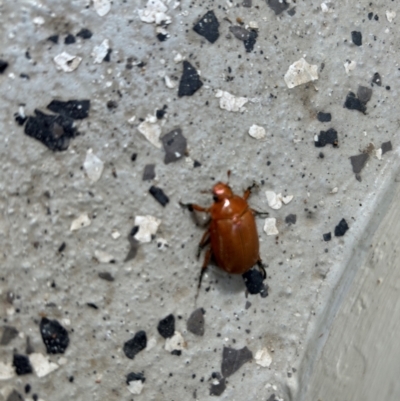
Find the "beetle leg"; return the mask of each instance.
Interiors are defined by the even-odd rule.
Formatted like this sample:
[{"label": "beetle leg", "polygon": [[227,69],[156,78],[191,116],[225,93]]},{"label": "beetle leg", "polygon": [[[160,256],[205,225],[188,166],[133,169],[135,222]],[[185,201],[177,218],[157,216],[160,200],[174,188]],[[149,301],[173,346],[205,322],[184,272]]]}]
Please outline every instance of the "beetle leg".
[{"label": "beetle leg", "polygon": [[249,197],[251,193],[252,189],[255,189],[253,188],[258,187],[258,184],[256,182],[252,182],[254,183],[246,189],[243,195],[244,200],[247,200]]},{"label": "beetle leg", "polygon": [[208,249],[206,252],[203,263],[199,279],[198,285],[198,289],[200,288],[203,276],[206,270],[211,258],[211,249]]},{"label": "beetle leg", "polygon": [[251,209],[251,211],[252,211],[254,215],[264,217],[268,216],[269,214],[268,212],[264,212],[258,211],[254,209]]},{"label": "beetle leg", "polygon": [[263,274],[263,279],[265,280],[267,277],[266,270],[265,272],[265,267],[261,259],[260,258],[257,262],[257,264],[261,273]]},{"label": "beetle leg", "polygon": [[199,257],[201,252],[204,247],[210,242],[210,237],[208,229],[203,235],[201,240],[198,246],[197,257],[198,259]]},{"label": "beetle leg", "polygon": [[209,208],[205,208],[196,204],[193,204],[189,203],[185,204],[181,202],[179,202],[180,206],[184,208],[186,208],[191,212],[196,211],[209,213]]}]

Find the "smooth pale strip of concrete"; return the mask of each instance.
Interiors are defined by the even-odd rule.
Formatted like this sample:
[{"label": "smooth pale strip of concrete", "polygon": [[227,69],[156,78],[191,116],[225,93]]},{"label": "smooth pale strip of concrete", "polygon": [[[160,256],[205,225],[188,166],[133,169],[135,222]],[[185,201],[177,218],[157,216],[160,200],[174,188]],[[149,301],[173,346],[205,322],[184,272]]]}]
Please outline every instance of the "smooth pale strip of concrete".
[{"label": "smooth pale strip of concrete", "polygon": [[400,400],[400,346],[399,342],[400,324],[400,262],[397,257],[400,250],[400,205],[398,201],[400,197],[400,184],[394,183],[392,188],[394,196],[386,215],[381,222],[370,243],[371,245],[366,258],[357,272],[348,294],[334,319],[328,338],[316,363],[309,381],[307,394],[304,399],[318,401],[342,401],[351,400],[376,401],[377,399]]}]

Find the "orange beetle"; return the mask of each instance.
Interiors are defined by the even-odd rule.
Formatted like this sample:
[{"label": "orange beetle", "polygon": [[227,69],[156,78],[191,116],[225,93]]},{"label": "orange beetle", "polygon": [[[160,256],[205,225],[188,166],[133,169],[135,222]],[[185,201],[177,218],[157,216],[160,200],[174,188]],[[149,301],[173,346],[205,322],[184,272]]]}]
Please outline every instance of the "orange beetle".
[{"label": "orange beetle", "polygon": [[200,252],[206,245],[210,244],[209,250],[207,249],[201,271],[198,287],[200,287],[203,275],[212,257],[215,261],[216,265],[225,271],[231,274],[243,274],[247,272],[256,264],[257,264],[265,280],[266,273],[259,254],[259,240],[254,215],[256,212],[250,208],[247,202],[254,184],[245,191],[243,197],[234,194],[228,184],[220,182],[215,184],[212,191],[214,202],[211,207],[207,208],[194,204],[180,204],[191,211],[195,210],[201,212],[209,213],[211,217],[210,225],[200,241],[198,256]]}]

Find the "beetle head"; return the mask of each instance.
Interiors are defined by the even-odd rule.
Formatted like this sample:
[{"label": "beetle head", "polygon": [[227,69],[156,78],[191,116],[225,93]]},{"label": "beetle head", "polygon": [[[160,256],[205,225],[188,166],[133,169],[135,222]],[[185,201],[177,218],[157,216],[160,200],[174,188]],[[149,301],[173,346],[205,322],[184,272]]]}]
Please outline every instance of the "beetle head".
[{"label": "beetle head", "polygon": [[227,184],[220,182],[216,184],[215,184],[212,191],[213,193],[213,198],[215,202],[217,202],[222,201],[222,200],[231,198],[233,195],[233,193],[231,189]]}]

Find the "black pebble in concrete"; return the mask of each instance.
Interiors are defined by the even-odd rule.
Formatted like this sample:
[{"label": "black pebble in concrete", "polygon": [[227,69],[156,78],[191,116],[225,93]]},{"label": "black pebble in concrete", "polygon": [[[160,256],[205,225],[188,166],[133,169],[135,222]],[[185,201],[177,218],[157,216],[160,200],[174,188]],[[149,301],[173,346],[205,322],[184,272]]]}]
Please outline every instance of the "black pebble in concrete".
[{"label": "black pebble in concrete", "polygon": [[168,164],[179,160],[185,156],[187,146],[187,142],[186,138],[182,135],[182,131],[180,128],[176,128],[176,129],[164,135],[161,139],[165,152],[164,164]]},{"label": "black pebble in concrete", "polygon": [[28,357],[24,355],[16,354],[14,354],[13,359],[13,365],[15,369],[16,374],[19,375],[23,375],[32,373],[33,370]]},{"label": "black pebble in concrete", "polygon": [[133,359],[139,352],[146,348],[147,344],[147,337],[145,331],[140,331],[136,333],[134,337],[125,343],[123,347],[123,350],[125,354],[129,359]]},{"label": "black pebble in concrete", "polygon": [[210,43],[214,43],[219,37],[219,23],[215,15],[214,11],[209,11],[194,25],[193,30],[200,35],[207,39]]},{"label": "black pebble in concrete", "polygon": [[58,44],[59,36],[60,35],[53,35],[49,37],[48,36],[47,40],[53,42],[54,44]]},{"label": "black pebble in concrete", "polygon": [[173,314],[171,314],[159,321],[157,328],[158,331],[160,335],[164,338],[169,338],[173,336],[175,331],[175,318]]},{"label": "black pebble in concrete", "polygon": [[294,214],[288,214],[290,215],[286,216],[285,220],[286,224],[290,225],[292,224],[296,224],[297,218],[298,217]]},{"label": "black pebble in concrete", "polygon": [[46,108],[54,112],[68,117],[74,119],[83,119],[88,117],[90,108],[90,100],[75,100],[65,101],[53,100]]},{"label": "black pebble in concrete", "polygon": [[365,105],[359,100],[353,92],[349,92],[346,98],[345,102],[344,107],[349,109],[352,110],[357,110],[363,113],[365,113],[366,109]]},{"label": "black pebble in concrete", "polygon": [[64,42],[67,46],[68,45],[72,44],[76,42],[75,36],[71,34],[68,34],[65,38]]},{"label": "black pebble in concrete", "polygon": [[248,39],[244,41],[244,45],[246,50],[246,52],[251,52],[253,49],[257,39],[258,35],[257,31],[255,30],[250,30],[250,34]]},{"label": "black pebble in concrete", "polygon": [[355,45],[360,46],[362,45],[362,36],[361,32],[357,31],[352,31],[351,34],[352,40]]},{"label": "black pebble in concrete", "polygon": [[252,360],[253,356],[252,352],[246,347],[238,350],[228,347],[224,347],[223,350],[221,369],[222,376],[226,378],[230,376],[238,370],[245,363]]},{"label": "black pebble in concrete", "polygon": [[0,74],[4,73],[4,72],[8,66],[8,62],[4,60],[0,59]]},{"label": "black pebble in concrete", "polygon": [[126,378],[126,383],[128,386],[130,382],[135,381],[139,381],[145,382],[145,377],[143,372],[137,373],[132,372],[128,374]]},{"label": "black pebble in concrete", "polygon": [[255,295],[255,294],[259,294],[263,289],[263,282],[264,278],[262,274],[262,273],[257,270],[253,269],[252,269],[242,275],[243,278],[247,289],[249,293]]},{"label": "black pebble in concrete", "polygon": [[383,143],[382,143],[381,147],[382,151],[382,155],[387,152],[393,150],[392,145],[390,141],[388,141]]},{"label": "black pebble in concrete", "polygon": [[289,4],[284,0],[266,0],[268,5],[275,13],[275,15],[278,15],[289,8]]},{"label": "black pebble in concrete", "polygon": [[219,373],[213,376],[217,376],[216,377],[212,379],[215,380],[215,379],[219,380],[218,384],[214,384],[212,383],[210,387],[210,395],[213,396],[220,396],[225,391],[226,387],[226,383],[225,378],[222,378]]},{"label": "black pebble in concrete", "polygon": [[151,186],[149,190],[149,193],[164,207],[169,203],[169,199],[168,197],[161,188],[155,186]]},{"label": "black pebble in concrete", "polygon": [[56,115],[47,115],[35,109],[36,116],[29,116],[24,130],[25,134],[39,141],[53,151],[63,151],[67,150],[71,139],[77,135],[77,131],[74,125],[74,120],[66,116]]},{"label": "black pebble in concrete", "polygon": [[347,231],[349,228],[349,227],[345,219],[342,219],[339,223],[335,228],[335,236],[339,237],[340,236],[344,236],[344,235]]},{"label": "black pebble in concrete", "polygon": [[331,144],[335,147],[339,146],[338,145],[338,137],[337,132],[335,129],[331,128],[329,130],[325,131],[320,131],[320,133],[318,137],[318,141],[314,141],[315,147],[323,147],[327,144]]},{"label": "black pebble in concrete", "polygon": [[205,312],[203,308],[199,308],[192,312],[187,322],[187,330],[194,334],[198,336],[203,336],[205,331],[205,323],[204,314]]},{"label": "black pebble in concrete", "polygon": [[56,320],[50,320],[46,318],[42,318],[40,325],[40,330],[43,341],[46,347],[47,353],[52,354],[64,353],[69,344],[69,336],[67,330]]},{"label": "black pebble in concrete", "polygon": [[99,272],[98,274],[99,278],[103,279],[103,280],[111,282],[114,281],[114,277],[108,272]]},{"label": "black pebble in concrete", "polygon": [[178,95],[179,97],[186,96],[192,96],[196,91],[202,87],[203,83],[200,79],[200,77],[195,68],[187,61],[183,61],[183,73],[181,77],[179,86]]},{"label": "black pebble in concrete", "polygon": [[331,113],[318,112],[317,117],[317,119],[321,122],[330,122],[331,120]]},{"label": "black pebble in concrete", "polygon": [[92,37],[92,33],[89,29],[83,28],[77,33],[77,35],[75,36],[81,37],[83,39],[90,39]]},{"label": "black pebble in concrete", "polygon": [[323,234],[323,237],[324,241],[328,242],[329,241],[331,240],[332,236],[331,237],[331,232],[325,234]]}]

